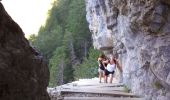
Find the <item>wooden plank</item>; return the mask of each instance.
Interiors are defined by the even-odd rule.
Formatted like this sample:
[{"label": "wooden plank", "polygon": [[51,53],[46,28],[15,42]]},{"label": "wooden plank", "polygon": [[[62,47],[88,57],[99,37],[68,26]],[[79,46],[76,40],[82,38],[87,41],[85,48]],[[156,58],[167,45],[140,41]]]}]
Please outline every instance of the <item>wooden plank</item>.
[{"label": "wooden plank", "polygon": [[[108,85],[105,83],[99,83],[99,79],[98,78],[94,78],[92,79],[80,79],[79,81],[75,81],[71,83],[68,84],[84,85],[99,85],[103,84]],[[118,81],[113,81],[113,83],[111,84],[118,85],[124,85],[121,83],[116,82]]]},{"label": "wooden plank", "polygon": [[[66,84],[56,87],[55,86],[55,90],[63,96],[62,99],[64,96],[64,100],[145,100],[141,98],[137,98],[140,96],[134,95],[136,94],[128,93],[124,92],[124,88],[123,84],[117,83],[116,82],[111,84],[109,83],[99,83],[99,80],[96,78],[92,79],[84,79],[70,83]],[[70,97],[70,96],[74,96],[75,97]],[[100,97],[95,97],[98,96]],[[83,97],[80,97],[81,96]]]},{"label": "wooden plank", "polygon": [[73,90],[91,90],[95,91],[93,90],[98,91],[120,91],[124,92],[124,90],[125,92],[124,87],[110,87],[112,88],[108,87],[102,87],[104,88],[99,87],[95,86],[97,87],[73,87],[65,86],[64,88],[63,86],[61,90],[69,90],[67,89],[75,91]]},{"label": "wooden plank", "polygon": [[97,94],[111,95],[114,96],[124,96],[128,97],[126,96],[131,97],[139,97],[131,93],[127,93],[118,91],[98,91],[86,89],[87,90],[71,90],[67,89],[69,90],[61,90],[61,93],[84,93]]},{"label": "wooden plank", "polygon": [[111,83],[113,84],[107,83],[101,83],[97,84],[87,83],[80,84],[74,83],[68,83],[70,84],[61,85],[64,86],[90,86],[88,87],[92,86],[105,87],[121,87],[125,85],[121,84],[119,84],[113,83],[115,84]]},{"label": "wooden plank", "polygon": [[145,100],[142,98],[125,98],[111,97],[64,97],[64,100]]},{"label": "wooden plank", "polygon": [[119,86],[109,85],[79,85],[75,86],[71,85],[61,85],[63,86],[59,86],[57,87],[64,88],[125,88],[123,86]]}]

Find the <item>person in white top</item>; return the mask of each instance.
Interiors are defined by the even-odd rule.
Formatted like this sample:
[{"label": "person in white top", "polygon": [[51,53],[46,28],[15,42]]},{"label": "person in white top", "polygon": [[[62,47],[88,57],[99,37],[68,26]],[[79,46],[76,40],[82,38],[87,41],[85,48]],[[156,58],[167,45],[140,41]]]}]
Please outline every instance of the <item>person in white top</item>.
[{"label": "person in white top", "polygon": [[114,58],[113,56],[112,56],[106,68],[105,73],[105,81],[107,84],[108,77],[110,74],[110,79],[109,83],[112,83],[113,77],[113,75],[117,66],[119,69],[120,71],[121,69],[121,68],[119,64]]}]

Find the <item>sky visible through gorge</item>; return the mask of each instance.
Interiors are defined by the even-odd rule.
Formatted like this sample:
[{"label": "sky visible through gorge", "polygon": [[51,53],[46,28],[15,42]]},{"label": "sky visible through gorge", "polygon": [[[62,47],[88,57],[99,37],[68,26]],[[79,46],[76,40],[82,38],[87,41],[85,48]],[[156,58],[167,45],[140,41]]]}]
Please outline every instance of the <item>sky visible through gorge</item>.
[{"label": "sky visible through gorge", "polygon": [[28,38],[30,34],[37,34],[40,27],[42,25],[45,23],[47,17],[47,13],[51,6],[51,2],[55,0],[2,0],[2,3],[4,6],[9,15],[13,18],[14,21],[18,23],[24,32],[26,37]]}]

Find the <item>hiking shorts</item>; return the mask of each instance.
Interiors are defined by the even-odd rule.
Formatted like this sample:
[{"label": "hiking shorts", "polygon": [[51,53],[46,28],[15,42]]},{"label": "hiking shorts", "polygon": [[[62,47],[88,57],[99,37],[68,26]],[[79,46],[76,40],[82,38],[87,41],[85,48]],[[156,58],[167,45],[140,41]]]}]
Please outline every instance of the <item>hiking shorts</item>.
[{"label": "hiking shorts", "polygon": [[113,72],[109,72],[108,70],[105,70],[105,75],[108,76],[110,74],[114,74],[114,70]]},{"label": "hiking shorts", "polygon": [[99,68],[98,67],[98,72],[104,74],[105,71]]}]

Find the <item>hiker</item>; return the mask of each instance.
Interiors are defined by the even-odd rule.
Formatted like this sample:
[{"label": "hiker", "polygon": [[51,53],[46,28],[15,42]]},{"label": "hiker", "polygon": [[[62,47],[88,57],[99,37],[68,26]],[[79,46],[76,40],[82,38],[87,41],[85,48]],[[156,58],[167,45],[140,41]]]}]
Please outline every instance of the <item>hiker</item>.
[{"label": "hiker", "polygon": [[108,81],[108,78],[110,74],[110,79],[109,83],[112,83],[113,77],[113,75],[115,72],[116,67],[118,67],[118,68],[121,72],[121,68],[118,62],[117,60],[116,62],[116,60],[112,55],[107,65],[105,72],[105,83],[109,82]]},{"label": "hiker", "polygon": [[101,54],[98,58],[98,64],[99,66],[98,70],[99,76],[99,83],[101,83],[102,76],[103,78],[105,74],[104,71],[105,73],[105,68],[103,62],[106,58],[104,54]]}]

